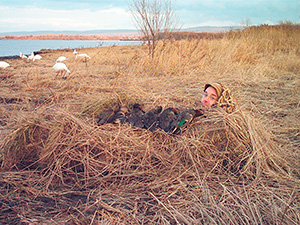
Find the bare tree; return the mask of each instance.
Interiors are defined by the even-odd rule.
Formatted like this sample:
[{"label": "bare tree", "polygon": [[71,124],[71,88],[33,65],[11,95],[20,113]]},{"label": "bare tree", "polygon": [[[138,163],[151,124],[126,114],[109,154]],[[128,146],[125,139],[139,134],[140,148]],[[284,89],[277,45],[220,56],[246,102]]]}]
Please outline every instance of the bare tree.
[{"label": "bare tree", "polygon": [[154,56],[155,51],[159,35],[163,34],[164,37],[172,30],[175,28],[175,10],[174,10],[170,0],[132,0],[132,1],[129,7],[132,14],[137,27],[141,32],[144,36],[146,42],[149,48],[149,55]]},{"label": "bare tree", "polygon": [[249,27],[251,25],[251,21],[250,18],[246,17],[245,21],[243,20],[242,19],[241,25],[244,27]]}]

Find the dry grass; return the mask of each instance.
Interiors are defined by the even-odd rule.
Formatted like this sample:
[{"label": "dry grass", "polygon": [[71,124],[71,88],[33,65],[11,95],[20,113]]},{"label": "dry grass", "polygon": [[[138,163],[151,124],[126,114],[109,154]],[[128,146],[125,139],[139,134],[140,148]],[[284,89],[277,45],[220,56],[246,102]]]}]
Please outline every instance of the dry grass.
[{"label": "dry grass", "polygon": [[[1,72],[1,159],[0,191],[1,223],[47,224],[300,224],[299,171],[300,100],[299,83],[300,72],[298,29],[261,28],[215,40],[184,40],[159,43],[155,59],[148,59],[147,48],[143,46],[119,46],[79,49],[93,57],[87,61],[76,61],[71,50],[44,51],[42,61],[29,62],[18,59],[7,60],[12,66]],[[98,127],[96,121],[100,112],[118,102],[127,106],[139,101],[146,111],[156,105],[184,108],[199,106],[200,93],[205,82],[219,81],[231,88],[239,103],[239,110],[229,115],[217,110],[211,110],[206,117],[195,120],[182,135],[171,135],[159,130],[153,133],[128,125],[106,124]],[[72,73],[66,80],[56,77],[51,67],[60,55],[68,57],[66,64]]]}]

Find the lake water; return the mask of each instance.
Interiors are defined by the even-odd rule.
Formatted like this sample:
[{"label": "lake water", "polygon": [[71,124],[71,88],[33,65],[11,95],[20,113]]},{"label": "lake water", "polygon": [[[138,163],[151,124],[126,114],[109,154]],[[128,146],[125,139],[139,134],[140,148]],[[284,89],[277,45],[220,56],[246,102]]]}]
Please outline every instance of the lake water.
[{"label": "lake water", "polygon": [[0,40],[0,57],[9,56],[13,56],[17,55],[21,52],[26,55],[28,55],[32,52],[41,50],[42,49],[59,49],[72,48],[70,49],[80,48],[95,47],[102,46],[125,45],[138,45],[142,43],[141,41],[113,41],[99,40],[95,41],[91,40]]}]

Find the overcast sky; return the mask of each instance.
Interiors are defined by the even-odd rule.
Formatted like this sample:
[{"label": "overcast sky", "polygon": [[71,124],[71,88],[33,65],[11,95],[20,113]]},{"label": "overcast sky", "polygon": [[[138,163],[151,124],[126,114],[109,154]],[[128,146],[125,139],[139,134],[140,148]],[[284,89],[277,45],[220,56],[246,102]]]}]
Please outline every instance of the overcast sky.
[{"label": "overcast sky", "polygon": [[[34,0],[0,0],[0,32],[29,31],[54,30],[56,31],[67,30],[74,30],[81,31],[97,29],[136,29],[127,3],[133,0]],[[172,2],[178,18],[178,24],[185,28],[201,26],[238,26],[244,21],[249,21],[251,25],[269,24],[272,25],[287,20],[296,23],[300,23],[300,0],[174,0]]]}]

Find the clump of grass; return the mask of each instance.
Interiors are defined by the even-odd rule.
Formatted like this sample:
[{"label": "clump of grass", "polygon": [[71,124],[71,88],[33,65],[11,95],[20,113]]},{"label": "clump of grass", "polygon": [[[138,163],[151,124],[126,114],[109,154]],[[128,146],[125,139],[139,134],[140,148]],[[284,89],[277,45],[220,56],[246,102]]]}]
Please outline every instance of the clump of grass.
[{"label": "clump of grass", "polygon": [[7,168],[14,168],[20,170],[31,166],[38,158],[39,152],[43,146],[44,141],[48,138],[48,132],[47,128],[41,127],[38,121],[26,121],[23,123],[10,134],[6,137],[6,141],[4,143],[5,148],[4,148],[2,160],[2,167]]}]

